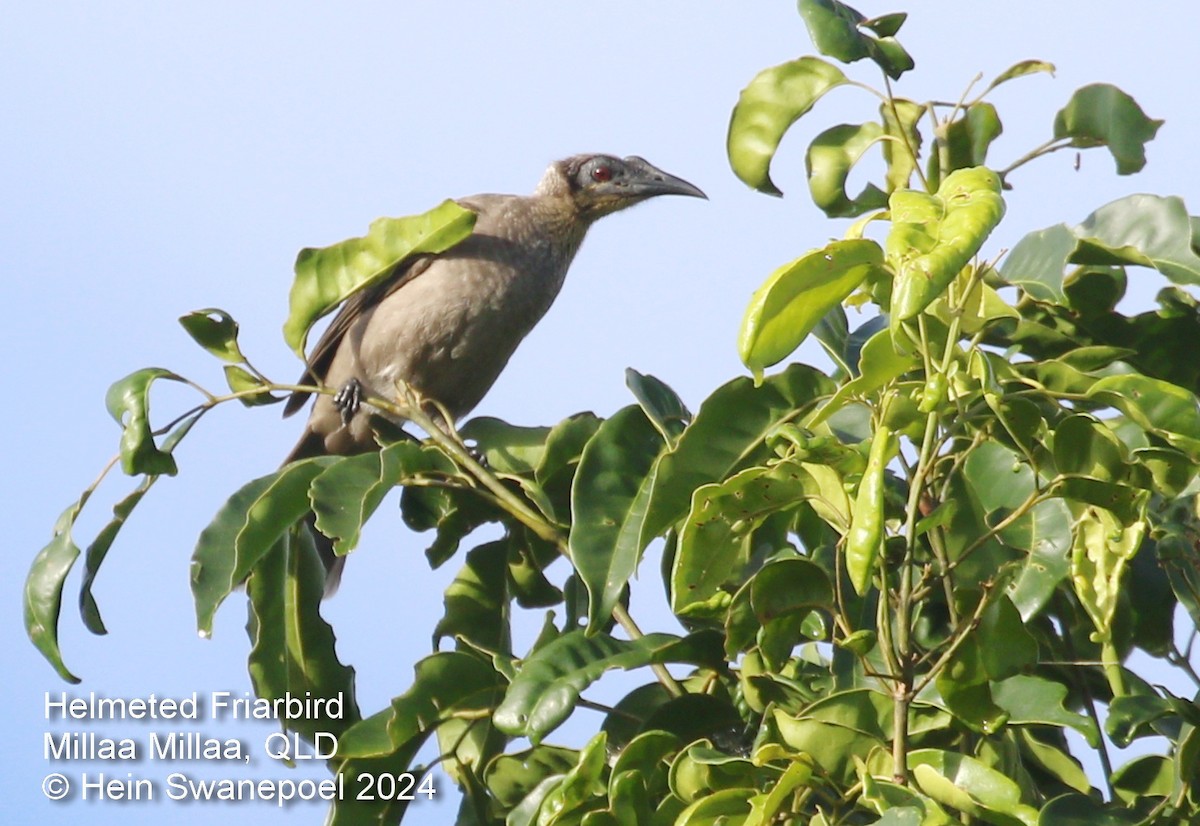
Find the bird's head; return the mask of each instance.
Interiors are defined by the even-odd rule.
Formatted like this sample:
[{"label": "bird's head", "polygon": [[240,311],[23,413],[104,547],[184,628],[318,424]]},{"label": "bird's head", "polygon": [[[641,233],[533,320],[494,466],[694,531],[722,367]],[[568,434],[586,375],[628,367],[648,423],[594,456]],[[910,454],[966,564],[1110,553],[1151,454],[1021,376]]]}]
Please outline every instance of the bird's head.
[{"label": "bird's head", "polygon": [[591,221],[659,195],[679,195],[707,198],[699,188],[654,166],[641,157],[633,156],[622,158],[601,154],[589,154],[570,157],[551,165],[537,190],[539,195],[557,195],[569,197],[576,206],[582,218]]}]

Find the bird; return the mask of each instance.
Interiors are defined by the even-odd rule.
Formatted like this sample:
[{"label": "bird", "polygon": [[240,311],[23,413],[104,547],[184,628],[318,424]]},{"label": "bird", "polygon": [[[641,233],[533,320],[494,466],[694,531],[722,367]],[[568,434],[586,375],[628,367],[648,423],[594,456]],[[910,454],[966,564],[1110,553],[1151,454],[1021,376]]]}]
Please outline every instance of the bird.
[{"label": "bird", "polygon": [[[336,395],[318,393],[304,430],[284,464],[319,455],[351,455],[380,449],[375,435],[380,424],[400,426],[404,421],[369,405],[369,398],[394,399],[398,382],[405,383],[421,397],[437,402],[456,421],[480,403],[524,338],[551,307],[590,226],[601,218],[663,194],[708,198],[697,186],[657,168],[638,155],[621,158],[606,154],[578,154],[550,164],[532,195],[480,194],[456,200],[477,215],[472,234],[443,253],[418,255],[406,260],[380,282],[348,297],[310,353],[298,385],[337,389]],[[313,533],[327,572],[326,595],[336,589],[345,557],[333,555],[332,544],[314,528]],[[285,417],[303,408],[311,392],[293,391],[285,403]]]}]

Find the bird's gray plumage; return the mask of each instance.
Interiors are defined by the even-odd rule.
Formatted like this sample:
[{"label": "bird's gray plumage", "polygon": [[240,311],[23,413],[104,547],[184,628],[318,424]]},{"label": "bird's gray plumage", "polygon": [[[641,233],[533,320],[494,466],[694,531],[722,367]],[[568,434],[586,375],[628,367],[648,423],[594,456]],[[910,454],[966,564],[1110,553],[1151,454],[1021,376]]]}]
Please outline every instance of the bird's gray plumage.
[{"label": "bird's gray plumage", "polygon": [[[550,308],[589,227],[599,218],[660,194],[705,197],[699,189],[635,157],[621,159],[606,155],[579,155],[552,164],[531,196],[484,194],[461,199],[457,202],[478,214],[472,235],[443,254],[419,256],[404,263],[384,281],[349,298],[312,351],[301,384],[318,384],[337,389],[357,381],[363,398],[394,398],[397,380],[443,405],[455,419],[467,414],[486,394],[521,341]],[[350,454],[377,449],[371,420],[378,412],[365,404],[346,419],[332,395],[318,394],[303,435],[287,461],[323,454]],[[285,413],[296,412],[309,394],[297,393],[290,398]]]}]

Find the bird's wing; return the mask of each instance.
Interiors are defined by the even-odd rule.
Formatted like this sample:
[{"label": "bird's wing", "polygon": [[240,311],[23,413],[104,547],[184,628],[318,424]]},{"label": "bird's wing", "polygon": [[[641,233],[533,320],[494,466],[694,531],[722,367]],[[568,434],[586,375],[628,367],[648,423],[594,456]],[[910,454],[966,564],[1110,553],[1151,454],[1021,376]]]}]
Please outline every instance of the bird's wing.
[{"label": "bird's wing", "polygon": [[[391,274],[375,285],[358,291],[347,298],[308,356],[305,371],[296,383],[302,385],[313,385],[323,383],[332,360],[346,334],[364,311],[374,306],[424,272],[436,256],[420,255],[404,261]],[[290,416],[303,407],[311,393],[297,390],[289,396],[284,408],[283,416]]]}]

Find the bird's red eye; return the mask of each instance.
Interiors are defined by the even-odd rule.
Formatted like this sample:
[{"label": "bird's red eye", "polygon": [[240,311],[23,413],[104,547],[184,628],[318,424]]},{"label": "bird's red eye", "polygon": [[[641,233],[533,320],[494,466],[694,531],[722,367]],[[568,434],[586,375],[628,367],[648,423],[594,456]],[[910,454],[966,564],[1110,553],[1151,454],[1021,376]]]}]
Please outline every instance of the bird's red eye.
[{"label": "bird's red eye", "polygon": [[601,182],[606,182],[612,179],[612,171],[610,167],[606,165],[601,165],[594,168],[591,173],[591,176],[594,181]]}]

